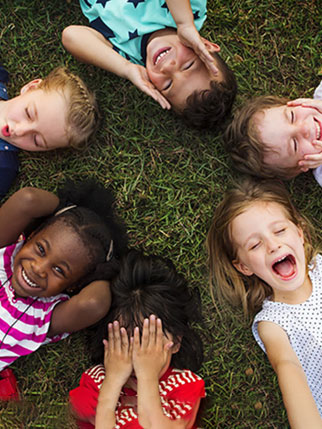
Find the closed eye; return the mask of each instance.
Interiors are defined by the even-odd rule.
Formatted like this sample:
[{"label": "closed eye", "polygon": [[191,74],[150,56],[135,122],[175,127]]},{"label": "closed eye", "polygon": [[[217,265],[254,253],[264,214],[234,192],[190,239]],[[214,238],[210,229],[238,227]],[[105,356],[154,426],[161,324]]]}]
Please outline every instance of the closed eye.
[{"label": "closed eye", "polygon": [[168,81],[170,82],[162,89],[162,91],[166,91],[167,90],[171,87],[172,83],[172,81]]},{"label": "closed eye", "polygon": [[297,140],[294,138],[293,140],[294,148],[294,152],[297,152],[298,146]]},{"label": "closed eye", "polygon": [[195,62],[194,60],[192,61],[188,64],[188,65],[184,67],[184,70],[186,70],[190,69]]},{"label": "closed eye", "polygon": [[292,109],[291,111],[291,122],[293,125],[294,121],[294,113]]},{"label": "closed eye", "polygon": [[258,248],[260,244],[260,242],[258,242],[254,244],[250,247],[250,250],[254,250]]},{"label": "closed eye", "polygon": [[278,230],[274,233],[276,234],[279,234],[285,232],[286,228],[282,228]]},{"label": "closed eye", "polygon": [[31,119],[31,116],[28,108],[29,107],[25,108],[25,112],[28,119]]}]

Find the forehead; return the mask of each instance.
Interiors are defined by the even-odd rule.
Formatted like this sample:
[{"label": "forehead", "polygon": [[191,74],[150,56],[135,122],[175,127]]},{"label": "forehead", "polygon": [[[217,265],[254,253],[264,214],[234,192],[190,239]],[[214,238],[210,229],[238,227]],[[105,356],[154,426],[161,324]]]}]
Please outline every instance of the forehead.
[{"label": "forehead", "polygon": [[[171,105],[177,109],[183,109],[186,104],[186,99],[195,91],[200,91],[210,89],[210,81],[216,81],[221,82],[223,79],[223,75],[220,69],[218,75],[214,76],[201,60],[197,56],[195,59],[195,63],[192,68],[182,73],[180,73],[179,78],[174,79],[171,89],[165,96],[171,104]],[[217,66],[217,62],[215,58],[216,67]]]},{"label": "forehead", "polygon": [[287,211],[281,204],[269,201],[258,201],[250,204],[239,214],[233,219],[230,225],[230,231],[232,240],[237,244],[241,244],[248,235],[253,233],[260,232],[265,224],[269,224],[281,221],[290,220]]},{"label": "forehead", "polygon": [[48,226],[46,226],[37,233],[33,235],[30,241],[32,242],[43,241],[50,250],[50,255],[63,259],[72,266],[79,266],[84,264],[88,259],[88,252],[82,240],[72,227],[67,225],[62,221],[60,220]]},{"label": "forehead", "polygon": [[294,152],[294,143],[292,139],[291,126],[289,108],[285,105],[280,106],[276,106],[257,113],[254,116],[253,121],[259,135],[259,139],[265,147],[264,158],[265,164],[272,165],[283,167],[295,168],[299,159],[298,154]]},{"label": "forehead", "polygon": [[50,150],[62,147],[67,146],[68,142],[67,129],[67,101],[65,95],[61,91],[53,89],[48,90],[40,89],[31,89],[25,93],[25,101],[37,119],[37,130],[44,138],[47,144],[47,150]]}]

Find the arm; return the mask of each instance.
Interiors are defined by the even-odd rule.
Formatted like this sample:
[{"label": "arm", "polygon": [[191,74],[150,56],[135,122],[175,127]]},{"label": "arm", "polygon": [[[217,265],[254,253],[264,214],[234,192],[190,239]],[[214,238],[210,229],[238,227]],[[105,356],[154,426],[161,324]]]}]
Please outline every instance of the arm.
[{"label": "arm", "polygon": [[86,286],[77,294],[67,301],[57,304],[52,313],[50,328],[47,335],[50,337],[67,332],[74,332],[85,328],[95,323],[107,314],[111,303],[111,294],[109,284],[107,281],[99,280],[101,281],[95,281]]},{"label": "arm", "polygon": [[170,104],[154,86],[150,81],[147,75],[145,67],[132,63],[115,51],[111,43],[99,32],[92,28],[84,26],[70,26],[64,29],[62,36],[62,42],[65,48],[80,61],[94,65],[117,75],[130,81],[142,91],[151,97],[156,101],[164,108],[171,108]]},{"label": "arm", "polygon": [[128,336],[124,327],[120,329],[119,324],[116,320],[114,323],[108,325],[108,342],[104,339],[104,363],[106,375],[102,385],[98,399],[98,403],[96,411],[95,426],[96,429],[111,429],[115,427],[115,412],[122,387],[129,378],[132,371],[132,341],[128,341]]},{"label": "arm", "polygon": [[201,37],[194,23],[194,19],[190,3],[190,0],[166,0],[167,5],[174,20],[177,26],[177,34],[181,42],[186,46],[192,48],[195,52],[215,76],[218,74],[218,70],[214,63],[214,59],[210,53],[211,50],[217,52],[221,50],[218,45],[212,43]]},{"label": "arm", "polygon": [[322,420],[319,414],[318,410],[307,382],[307,380],[301,364],[292,348],[287,335],[283,329],[277,325],[271,322],[260,322],[258,325],[258,332],[265,346],[269,360],[273,368],[277,375],[280,388],[283,398],[284,404],[286,408],[290,425],[293,429],[322,429]]},{"label": "arm", "polygon": [[[58,197],[52,193],[36,188],[26,187],[16,192],[4,203],[0,209],[0,247],[3,247],[16,241],[20,235],[31,221],[39,217],[45,216],[50,214],[55,210],[59,203]],[[11,222],[7,222],[9,218]]]},{"label": "arm", "polygon": [[167,339],[162,330],[162,322],[153,315],[148,319],[144,319],[141,343],[140,345],[140,339],[139,328],[135,328],[133,346],[133,366],[137,377],[138,411],[139,423],[146,429],[168,429],[191,428],[194,422],[194,418],[199,406],[199,402],[195,404],[191,417],[187,419],[170,420],[163,412],[159,392],[159,379],[161,371],[167,369],[171,359],[173,343]]}]

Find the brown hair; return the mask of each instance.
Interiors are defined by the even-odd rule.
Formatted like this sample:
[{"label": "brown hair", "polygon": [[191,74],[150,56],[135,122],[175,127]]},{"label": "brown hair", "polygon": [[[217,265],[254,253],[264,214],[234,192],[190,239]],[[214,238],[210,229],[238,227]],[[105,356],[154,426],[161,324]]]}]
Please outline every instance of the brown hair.
[{"label": "brown hair", "polygon": [[49,73],[40,83],[37,88],[46,91],[50,91],[54,90],[62,92],[67,104],[67,118],[66,116],[68,144],[73,147],[79,146],[87,141],[90,136],[95,130],[98,118],[98,110],[94,95],[86,86],[80,77],[71,72],[66,67],[58,67]]},{"label": "brown hair", "polygon": [[219,299],[223,298],[233,305],[242,305],[245,315],[253,314],[260,309],[264,299],[272,294],[272,288],[256,275],[248,276],[242,274],[234,267],[232,261],[237,258],[237,251],[231,238],[231,224],[233,220],[255,202],[273,202],[282,206],[288,219],[303,230],[305,254],[307,264],[311,261],[317,251],[313,249],[311,236],[314,236],[314,230],[310,222],[296,210],[291,201],[288,193],[282,183],[271,180],[258,181],[248,178],[229,190],[222,201],[217,207],[207,237],[207,244],[210,274],[210,290],[213,301],[215,300],[214,287],[218,293]]},{"label": "brown hair", "polygon": [[280,167],[277,165],[267,165],[264,160],[265,154],[273,150],[266,146],[259,135],[258,125],[253,117],[258,113],[263,112],[267,109],[284,105],[290,100],[274,96],[263,96],[252,99],[247,103],[235,114],[232,122],[228,127],[225,133],[224,137],[226,148],[233,161],[235,168],[241,172],[264,178],[269,178],[290,179],[300,173],[299,167],[290,168]]},{"label": "brown hair", "polygon": [[223,75],[223,82],[210,81],[210,87],[212,88],[200,91],[195,91],[187,98],[185,107],[182,112],[177,112],[188,125],[198,129],[213,128],[222,126],[225,119],[229,116],[237,91],[237,82],[234,74],[225,61],[220,56],[217,52],[211,53],[217,61],[217,65]]}]

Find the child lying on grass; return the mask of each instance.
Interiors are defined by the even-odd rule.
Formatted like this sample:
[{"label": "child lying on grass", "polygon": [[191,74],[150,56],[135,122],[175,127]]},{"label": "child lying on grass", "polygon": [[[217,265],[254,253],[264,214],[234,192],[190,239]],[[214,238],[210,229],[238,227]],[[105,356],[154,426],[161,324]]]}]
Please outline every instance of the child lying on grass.
[{"label": "child lying on grass", "polygon": [[226,134],[227,149],[231,156],[236,168],[242,172],[264,178],[272,178],[291,179],[302,172],[306,172],[310,169],[314,169],[313,174],[318,182],[322,187],[322,81],[314,94],[314,99],[300,99],[293,101],[283,98],[272,96],[257,97],[249,102],[236,114],[232,123],[228,128]]},{"label": "child lying on grass", "polygon": [[63,67],[55,69],[44,79],[35,79],[22,87],[19,95],[12,99],[8,100],[6,85],[8,81],[8,73],[0,64],[0,199],[4,197],[18,172],[18,153],[19,149],[30,151],[45,151],[72,146],[77,146],[86,141],[95,128],[97,116],[97,110],[94,97],[80,78]]},{"label": "child lying on grass", "polygon": [[231,109],[237,89],[234,75],[219,55],[220,46],[200,37],[198,32],[206,18],[206,0],[186,0],[179,2],[175,0],[135,0],[126,2],[117,0],[102,1],[90,0],[80,0],[82,11],[90,22],[90,27],[72,25],[63,30],[62,40],[65,48],[81,61],[95,65],[129,80],[142,91],[153,98],[164,108],[172,108],[191,125],[200,128],[210,127],[220,124]]}]

